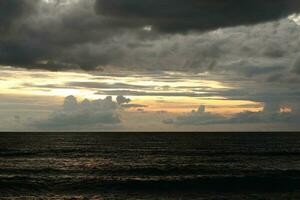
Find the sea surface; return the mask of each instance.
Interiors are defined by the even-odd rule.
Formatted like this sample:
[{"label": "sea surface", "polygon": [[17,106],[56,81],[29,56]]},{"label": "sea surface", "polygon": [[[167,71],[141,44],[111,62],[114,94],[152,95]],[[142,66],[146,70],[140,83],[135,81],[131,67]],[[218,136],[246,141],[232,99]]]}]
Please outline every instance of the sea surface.
[{"label": "sea surface", "polygon": [[141,133],[0,133],[0,199],[118,199],[123,200],[127,199],[152,200],[162,199],[166,200],[221,199],[300,199],[300,133]]}]

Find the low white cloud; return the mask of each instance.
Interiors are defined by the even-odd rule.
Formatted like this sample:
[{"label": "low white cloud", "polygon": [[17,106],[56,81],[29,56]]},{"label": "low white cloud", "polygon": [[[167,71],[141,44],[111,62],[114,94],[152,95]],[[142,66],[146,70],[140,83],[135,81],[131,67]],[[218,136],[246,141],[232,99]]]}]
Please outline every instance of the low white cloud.
[{"label": "low white cloud", "polygon": [[35,124],[38,128],[49,129],[61,129],[79,127],[98,124],[103,125],[115,125],[121,123],[120,117],[117,111],[118,111],[119,106],[117,102],[113,101],[111,96],[109,96],[104,99],[90,100],[86,99],[80,102],[73,96],[69,96],[65,98],[65,99],[62,107],[51,114],[48,119],[36,122]]}]

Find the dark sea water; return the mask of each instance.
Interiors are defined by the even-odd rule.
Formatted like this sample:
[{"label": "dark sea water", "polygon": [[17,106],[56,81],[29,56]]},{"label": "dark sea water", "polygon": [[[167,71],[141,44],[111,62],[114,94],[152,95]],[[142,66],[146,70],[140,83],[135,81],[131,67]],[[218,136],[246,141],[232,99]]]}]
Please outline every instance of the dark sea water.
[{"label": "dark sea water", "polygon": [[163,199],[169,200],[198,199],[300,199],[300,134],[294,133],[178,133],[147,133],[143,134],[137,133],[130,134],[126,133],[0,133],[0,199],[135,199],[146,200]]}]

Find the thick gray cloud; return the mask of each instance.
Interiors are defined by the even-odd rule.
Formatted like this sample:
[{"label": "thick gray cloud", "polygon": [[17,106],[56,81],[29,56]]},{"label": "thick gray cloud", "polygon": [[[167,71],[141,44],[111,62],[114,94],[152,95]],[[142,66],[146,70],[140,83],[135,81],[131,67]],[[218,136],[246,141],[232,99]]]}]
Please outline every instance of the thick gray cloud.
[{"label": "thick gray cloud", "polygon": [[300,75],[300,56],[298,56],[292,66],[292,70],[296,73]]},{"label": "thick gray cloud", "polygon": [[[16,5],[10,5],[13,3],[5,3],[10,6],[6,6],[1,5],[1,9],[6,9],[6,7],[12,7],[15,9],[11,9],[2,17],[11,22],[8,25],[0,24],[2,31],[0,42],[0,64],[7,65],[20,66],[30,68],[42,68],[52,70],[62,70],[72,68],[78,68],[91,69],[99,65],[105,64],[109,58],[109,54],[104,56],[105,50],[103,47],[102,54],[99,50],[95,56],[93,53],[93,44],[101,41],[109,35],[111,29],[105,27],[102,22],[101,17],[96,15],[93,9],[94,1],[70,1],[70,4],[63,4],[63,0],[56,3],[47,3],[41,0],[30,1],[35,3],[22,3],[27,1],[13,1]],[[28,5],[26,9],[22,9],[22,13],[27,17],[19,17],[18,7],[23,8],[23,4]],[[33,8],[37,12],[31,12]],[[8,0],[2,2],[11,2]]]},{"label": "thick gray cloud", "polygon": [[12,27],[14,23],[18,23],[17,21],[21,18],[28,16],[28,15],[34,11],[35,5],[38,2],[35,0],[27,0],[23,1],[17,0],[1,0],[0,3],[0,34],[6,31]]},{"label": "thick gray cloud", "polygon": [[[212,33],[201,34],[193,33],[182,35],[161,33],[179,33],[190,30],[201,31],[214,30],[220,28],[277,20],[299,11],[299,4],[297,0],[249,0],[245,1],[231,0],[205,0],[173,1],[169,0],[155,1],[145,0],[141,1],[131,0],[124,1],[116,0],[107,1],[99,0],[57,1],[57,3],[47,3],[41,0],[28,0],[24,1],[12,0],[0,0],[0,27],[1,31],[0,46],[0,64],[33,68],[41,68],[51,70],[61,70],[82,68],[88,70],[112,65],[127,68],[145,68],[149,70],[200,70],[204,71],[218,69],[219,63],[235,62],[238,58],[242,60],[257,56],[259,66],[261,57],[278,61],[278,57],[282,58],[282,62],[291,57],[290,52],[298,50],[296,41],[293,48],[286,48],[286,40],[291,40],[297,32],[296,28],[287,27],[286,23],[278,28],[272,25],[253,28],[239,28],[225,31],[219,35]],[[153,30],[142,28],[148,25],[153,25]],[[255,74],[256,70],[249,72],[246,69],[245,73]],[[265,69],[259,69],[262,74]]]},{"label": "thick gray cloud", "polygon": [[152,25],[154,28],[164,32],[179,32],[191,30],[198,30],[202,31],[213,30],[219,28],[231,26],[255,24],[261,22],[276,20],[286,16],[300,11],[300,3],[296,0],[226,0],[179,0],[177,1],[171,0],[103,0],[96,0],[96,10],[101,15],[105,15],[112,19],[111,21],[114,23],[126,26],[141,26]]}]

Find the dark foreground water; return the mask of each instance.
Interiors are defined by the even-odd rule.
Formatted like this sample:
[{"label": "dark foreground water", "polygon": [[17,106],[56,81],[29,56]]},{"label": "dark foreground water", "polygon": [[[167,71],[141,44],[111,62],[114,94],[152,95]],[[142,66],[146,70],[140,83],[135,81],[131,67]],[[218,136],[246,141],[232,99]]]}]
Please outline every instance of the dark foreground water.
[{"label": "dark foreground water", "polygon": [[300,134],[293,133],[261,133],[257,134],[249,133],[222,133],[218,134],[212,133],[151,134],[103,133],[0,133],[0,199],[150,199],[164,199],[168,200],[191,199],[300,199]]}]

